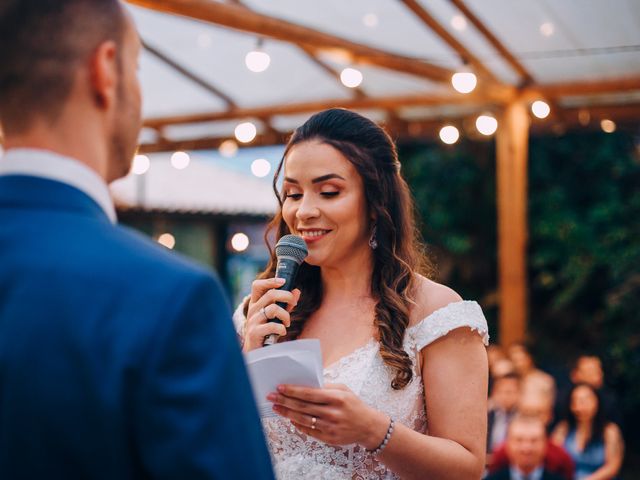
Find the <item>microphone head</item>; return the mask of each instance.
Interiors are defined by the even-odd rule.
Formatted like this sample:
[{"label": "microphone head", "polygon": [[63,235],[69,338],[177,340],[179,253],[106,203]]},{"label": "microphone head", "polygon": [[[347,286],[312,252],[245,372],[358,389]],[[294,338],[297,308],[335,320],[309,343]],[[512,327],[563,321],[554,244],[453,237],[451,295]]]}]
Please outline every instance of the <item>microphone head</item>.
[{"label": "microphone head", "polygon": [[308,254],[308,249],[304,240],[299,236],[288,234],[280,238],[275,247],[275,252],[277,257],[286,256],[294,258],[300,265],[302,263]]}]

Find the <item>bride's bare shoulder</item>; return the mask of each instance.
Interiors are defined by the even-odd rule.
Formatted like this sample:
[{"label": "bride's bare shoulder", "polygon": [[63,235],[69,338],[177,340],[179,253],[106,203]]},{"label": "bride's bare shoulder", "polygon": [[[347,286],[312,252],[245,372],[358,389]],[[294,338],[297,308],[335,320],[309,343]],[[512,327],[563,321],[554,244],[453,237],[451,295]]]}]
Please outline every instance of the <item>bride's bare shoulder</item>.
[{"label": "bride's bare shoulder", "polygon": [[448,286],[438,283],[421,275],[416,274],[415,304],[410,315],[410,326],[415,324],[427,317],[437,310],[450,304],[462,301],[461,296]]}]

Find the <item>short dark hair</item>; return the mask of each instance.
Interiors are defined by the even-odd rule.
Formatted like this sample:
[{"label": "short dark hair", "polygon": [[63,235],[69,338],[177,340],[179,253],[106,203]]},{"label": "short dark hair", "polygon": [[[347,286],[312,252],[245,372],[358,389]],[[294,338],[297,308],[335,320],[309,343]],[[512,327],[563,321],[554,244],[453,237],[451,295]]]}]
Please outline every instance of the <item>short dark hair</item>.
[{"label": "short dark hair", "polygon": [[100,43],[110,39],[121,45],[125,29],[125,18],[123,8],[118,0],[3,0],[0,6],[0,50],[2,57],[0,64],[0,121],[5,132],[21,132],[28,128],[34,118],[39,116],[53,123],[61,112],[71,90],[78,65],[92,53]]},{"label": "short dark hair", "polygon": [[579,388],[585,388],[591,391],[595,397],[597,402],[597,408],[594,417],[591,421],[591,434],[586,443],[585,448],[592,444],[596,444],[604,439],[604,431],[608,422],[603,406],[602,397],[599,391],[592,386],[586,383],[576,383],[571,388],[565,406],[565,419],[567,422],[569,427],[569,431],[574,431],[577,427],[578,421],[571,409],[572,398],[575,391]]}]

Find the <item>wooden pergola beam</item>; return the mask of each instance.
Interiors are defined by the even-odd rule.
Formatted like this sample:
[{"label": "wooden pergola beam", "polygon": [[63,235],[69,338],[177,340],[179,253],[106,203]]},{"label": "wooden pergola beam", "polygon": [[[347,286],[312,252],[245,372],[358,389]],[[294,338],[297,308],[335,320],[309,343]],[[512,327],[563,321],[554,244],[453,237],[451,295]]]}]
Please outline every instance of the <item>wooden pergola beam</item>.
[{"label": "wooden pergola beam", "polygon": [[[224,141],[229,140],[230,136],[216,137],[193,139],[170,141],[172,140],[163,139],[151,144],[142,144],[139,146],[138,153],[143,154],[176,151],[183,151],[204,150],[217,149]],[[250,147],[283,144],[287,134],[282,133],[275,135],[268,132],[263,134],[258,134],[254,140],[250,143]]]},{"label": "wooden pergola beam", "polygon": [[[358,87],[354,88],[350,88],[343,85],[340,78],[340,74],[328,64],[320,59],[318,57],[314,51],[305,45],[299,45],[300,50],[304,53],[309,60],[332,77],[337,80],[341,87],[349,91],[350,95],[356,97],[363,97],[367,95]],[[231,3],[242,7],[251,10],[242,0],[227,0]]]},{"label": "wooden pergola beam", "polygon": [[[409,95],[402,96],[323,100],[282,105],[250,108],[237,108],[226,111],[145,119],[145,126],[156,129],[168,125],[248,118],[254,117],[263,118],[275,115],[289,115],[319,111],[333,107],[340,107],[354,109],[375,109],[392,110],[404,107],[417,106],[470,105],[486,106],[491,103],[502,103],[486,96],[480,92],[474,92],[468,95],[456,94],[445,95],[439,94]],[[640,76],[606,81],[594,82],[557,83],[544,85],[536,85],[526,89],[522,92],[523,98],[533,99],[574,95],[586,95],[640,90]],[[508,100],[509,96],[505,95],[503,99]]]},{"label": "wooden pergola beam", "polygon": [[522,101],[515,101],[505,107],[499,119],[500,127],[496,134],[496,157],[498,228],[498,274],[500,302],[499,321],[499,338],[502,345],[507,346],[514,342],[523,341],[527,328],[527,270],[526,265],[527,225],[527,178],[529,119],[526,103]]},{"label": "wooden pergola beam", "polygon": [[529,71],[515,57],[504,45],[464,3],[463,0],[450,0],[456,7],[498,52],[513,69],[517,71],[522,78],[524,84],[533,83],[533,78]]},{"label": "wooden pergola beam", "polygon": [[[566,121],[562,124],[569,130],[576,128],[583,129],[600,129],[600,119],[608,118],[616,122],[622,127],[640,122],[640,103],[635,104],[574,108],[565,109]],[[441,127],[446,123],[461,123],[467,115],[456,117],[450,117],[445,120],[438,118],[410,121],[391,117],[385,126],[395,139],[399,141],[436,138]],[[149,153],[180,150],[217,149],[223,141],[228,140],[230,136],[223,136],[188,140],[173,141],[165,138],[151,144],[144,144],[140,146],[140,153]],[[257,136],[250,146],[259,146],[283,144],[290,132],[268,132]],[[546,134],[554,132],[555,126],[554,121],[533,119],[531,125],[531,132],[535,134]],[[580,122],[578,117],[580,110],[588,110],[591,117],[590,123],[585,125]],[[502,123],[499,128],[503,128]],[[482,111],[479,107],[478,112]]]},{"label": "wooden pergola beam", "polygon": [[374,48],[280,19],[260,14],[239,5],[226,4],[207,0],[128,0],[129,3],[154,10],[195,19],[300,45],[304,45],[312,49],[337,49],[348,52],[352,55],[354,62],[368,64],[403,72],[441,82],[449,82],[453,73],[448,69],[421,60]]},{"label": "wooden pergola beam", "polygon": [[259,118],[277,115],[288,115],[315,112],[334,107],[339,107],[351,109],[379,109],[386,110],[412,106],[474,105],[483,106],[487,104],[489,100],[484,96],[476,92],[466,95],[459,94],[441,95],[417,95],[382,97],[371,97],[347,99],[334,99],[261,107],[237,109],[226,111],[146,119],[144,123],[147,127],[156,129],[169,125],[196,123],[223,120],[251,118]]},{"label": "wooden pergola beam", "polygon": [[416,0],[401,0],[421,21],[439,37],[461,57],[463,61],[469,63],[481,77],[484,77],[495,83],[501,83],[497,77],[485,66],[481,60],[477,57],[452,35]]},{"label": "wooden pergola beam", "polygon": [[358,87],[352,88],[347,87],[342,84],[340,77],[340,73],[323,61],[319,59],[314,51],[306,46],[302,45],[298,47],[306,54],[306,55],[310,61],[311,61],[337,81],[345,90],[349,91],[350,95],[356,98],[363,98],[367,96],[362,89]]},{"label": "wooden pergola beam", "polygon": [[538,92],[543,95],[556,98],[566,96],[595,95],[605,93],[617,93],[640,90],[640,77],[626,77],[596,81],[578,82],[565,82],[549,84],[538,84],[531,87],[532,92]]}]

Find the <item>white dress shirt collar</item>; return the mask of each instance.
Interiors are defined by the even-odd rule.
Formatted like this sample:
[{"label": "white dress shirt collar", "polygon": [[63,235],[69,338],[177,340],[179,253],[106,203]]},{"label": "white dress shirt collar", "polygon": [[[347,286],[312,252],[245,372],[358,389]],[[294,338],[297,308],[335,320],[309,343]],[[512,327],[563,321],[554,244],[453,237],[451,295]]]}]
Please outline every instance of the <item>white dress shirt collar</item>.
[{"label": "white dress shirt collar", "polygon": [[99,205],[114,225],[117,220],[115,209],[107,184],[97,173],[79,161],[45,150],[21,148],[6,150],[4,156],[0,157],[0,175],[23,175],[43,178],[65,183],[85,193]]},{"label": "white dress shirt collar", "polygon": [[521,470],[514,466],[510,466],[510,475],[512,480],[541,480],[544,472],[544,467],[540,466],[527,475],[524,474]]}]

